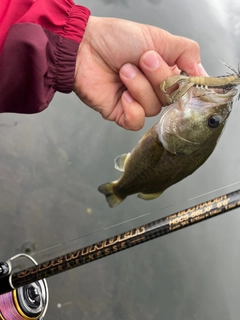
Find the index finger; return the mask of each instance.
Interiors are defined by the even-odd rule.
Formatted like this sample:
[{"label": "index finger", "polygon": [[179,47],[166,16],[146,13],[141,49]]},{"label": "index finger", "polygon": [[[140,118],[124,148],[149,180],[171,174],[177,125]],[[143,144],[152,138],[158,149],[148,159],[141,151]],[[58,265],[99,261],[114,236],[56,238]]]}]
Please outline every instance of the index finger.
[{"label": "index finger", "polygon": [[207,73],[203,67],[201,63],[200,48],[199,44],[195,41],[184,37],[178,36],[173,35],[167,32],[166,32],[165,36],[165,41],[159,43],[159,47],[156,51],[159,53],[169,66],[177,65],[178,69],[185,71],[189,75],[198,76],[196,75],[207,76]]}]

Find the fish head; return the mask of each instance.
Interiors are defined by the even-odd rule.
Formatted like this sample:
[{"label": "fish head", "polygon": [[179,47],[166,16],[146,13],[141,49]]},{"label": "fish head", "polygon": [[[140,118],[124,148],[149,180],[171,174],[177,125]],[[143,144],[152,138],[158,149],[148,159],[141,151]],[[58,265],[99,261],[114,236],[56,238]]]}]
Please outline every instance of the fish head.
[{"label": "fish head", "polygon": [[233,98],[237,94],[238,90],[234,87],[228,90],[219,89],[213,90],[203,88],[191,87],[180,99],[169,106],[164,110],[157,125],[158,136],[160,141],[165,149],[174,154],[189,155],[206,147],[206,146],[214,148],[220,136],[232,108]]}]

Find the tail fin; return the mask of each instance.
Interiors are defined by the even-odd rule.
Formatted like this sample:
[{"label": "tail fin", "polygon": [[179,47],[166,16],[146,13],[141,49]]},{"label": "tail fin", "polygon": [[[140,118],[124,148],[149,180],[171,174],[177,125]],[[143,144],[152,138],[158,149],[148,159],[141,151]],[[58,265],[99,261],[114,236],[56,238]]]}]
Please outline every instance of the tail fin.
[{"label": "tail fin", "polygon": [[106,197],[106,199],[110,207],[114,207],[121,203],[124,199],[122,199],[115,194],[113,188],[114,182],[110,182],[112,183],[107,183],[99,186],[98,188],[99,192],[103,193]]}]

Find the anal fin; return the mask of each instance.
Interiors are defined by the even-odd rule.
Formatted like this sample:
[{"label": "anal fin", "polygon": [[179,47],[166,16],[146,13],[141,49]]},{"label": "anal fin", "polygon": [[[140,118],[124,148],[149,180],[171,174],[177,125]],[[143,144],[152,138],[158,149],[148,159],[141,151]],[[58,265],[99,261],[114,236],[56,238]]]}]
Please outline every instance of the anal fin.
[{"label": "anal fin", "polygon": [[160,196],[163,192],[162,190],[161,192],[150,194],[139,193],[138,196],[140,198],[146,200],[151,200],[156,198]]}]

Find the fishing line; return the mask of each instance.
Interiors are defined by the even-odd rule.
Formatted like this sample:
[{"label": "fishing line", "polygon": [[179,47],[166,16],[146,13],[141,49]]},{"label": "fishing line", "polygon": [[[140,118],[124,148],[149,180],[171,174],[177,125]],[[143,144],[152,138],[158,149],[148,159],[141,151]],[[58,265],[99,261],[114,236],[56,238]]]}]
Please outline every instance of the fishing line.
[{"label": "fishing line", "polygon": [[92,235],[100,233],[103,231],[105,231],[111,229],[120,225],[123,225],[127,223],[141,218],[151,214],[151,212],[144,214],[131,219],[129,219],[119,223],[106,227],[103,228],[81,236],[67,241],[44,249],[36,252],[31,255],[38,255],[36,254],[42,253],[55,248],[63,246],[70,243],[87,237]]},{"label": "fishing line", "polygon": [[214,190],[210,191],[206,193],[204,193],[195,197],[190,198],[186,201],[191,201],[201,197],[204,196],[209,195],[215,192],[222,190],[226,188],[231,187],[240,183],[240,181],[236,181],[238,182],[235,182],[231,184],[227,185],[223,187],[218,188]]},{"label": "fishing line", "polygon": [[221,190],[235,186],[240,183],[240,179],[239,181],[233,183],[213,190],[188,199],[183,201],[181,201],[175,204],[169,205],[158,210],[157,210],[143,214],[133,218],[125,220],[121,222],[102,228],[92,232],[88,233],[76,238],[69,240],[65,242],[54,245],[38,251],[36,252],[32,252],[31,255],[33,256],[38,255],[42,253],[46,253],[48,251],[65,246],[76,241],[78,241],[87,237],[89,237],[93,235],[99,234],[104,231],[112,229],[122,225],[124,225],[130,222],[135,221],[147,216],[158,213],[163,210],[165,210],[171,207],[182,204],[189,201],[195,200],[204,196],[210,195]]},{"label": "fishing line", "polygon": [[[47,283],[45,279],[41,280],[37,280],[23,287],[13,289],[10,278],[9,279],[9,284],[13,290],[4,294],[0,295],[0,320],[42,320],[46,313],[49,301],[49,295]],[[12,269],[12,263],[16,260],[24,258],[29,260],[36,266],[38,265],[36,261],[30,256],[25,254],[18,254],[6,261],[7,262],[0,263],[0,272],[2,279],[11,275]]]},{"label": "fishing line", "polygon": [[[15,307],[13,296],[12,292],[8,292],[10,293],[6,293],[6,295],[0,295],[1,314],[2,314],[4,320],[5,319],[17,320],[21,320],[25,319],[25,318],[21,316]],[[0,319],[2,319],[1,316]]]}]

